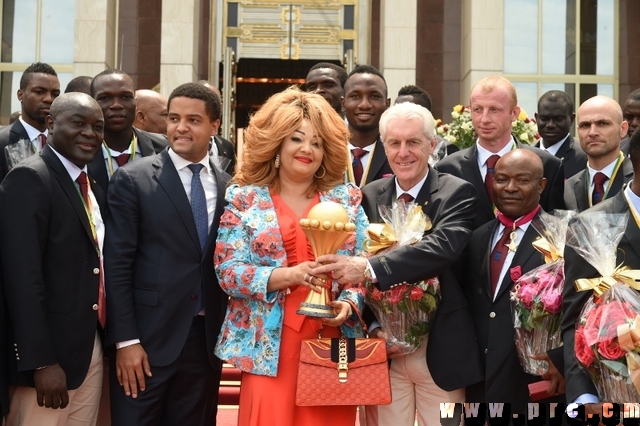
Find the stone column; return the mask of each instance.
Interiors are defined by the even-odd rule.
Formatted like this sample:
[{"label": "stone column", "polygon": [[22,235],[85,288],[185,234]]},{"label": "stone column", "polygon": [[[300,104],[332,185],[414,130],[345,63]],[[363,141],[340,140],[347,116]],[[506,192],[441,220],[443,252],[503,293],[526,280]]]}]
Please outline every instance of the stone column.
[{"label": "stone column", "polygon": [[105,69],[117,66],[116,55],[116,12],[117,0],[76,0],[75,40],[74,55],[74,76],[84,75],[93,76]]}]

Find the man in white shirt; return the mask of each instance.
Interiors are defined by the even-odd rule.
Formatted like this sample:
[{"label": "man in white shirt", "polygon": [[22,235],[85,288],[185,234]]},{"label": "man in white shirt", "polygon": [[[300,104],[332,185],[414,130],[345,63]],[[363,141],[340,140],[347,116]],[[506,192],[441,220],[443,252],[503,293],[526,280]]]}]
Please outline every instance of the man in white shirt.
[{"label": "man in white shirt", "polygon": [[[49,65],[45,63],[37,62],[26,68],[20,80],[20,87],[17,92],[17,96],[21,104],[21,115],[12,125],[0,129],[0,182],[4,178],[8,171],[20,161],[41,151],[45,145],[48,133],[45,119],[48,114],[52,103],[60,94],[60,84],[55,70]],[[8,158],[6,150],[10,144],[15,149],[19,148],[20,153],[16,152]]]},{"label": "man in white shirt", "polygon": [[582,149],[587,155],[588,161],[587,168],[565,182],[564,199],[566,208],[581,212],[618,193],[622,188],[624,183],[628,182],[633,176],[633,168],[630,160],[621,152],[620,145],[621,140],[627,132],[628,124],[623,118],[622,111],[618,103],[610,97],[599,95],[587,100],[579,107],[577,117],[577,131]]}]

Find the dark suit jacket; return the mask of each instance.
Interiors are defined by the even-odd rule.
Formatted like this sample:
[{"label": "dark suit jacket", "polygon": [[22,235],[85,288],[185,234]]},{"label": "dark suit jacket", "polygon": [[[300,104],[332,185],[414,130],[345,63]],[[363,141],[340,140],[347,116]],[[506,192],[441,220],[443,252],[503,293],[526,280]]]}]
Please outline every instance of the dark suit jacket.
[{"label": "dark suit jacket", "polygon": [[[565,182],[564,195],[564,200],[566,209],[581,212],[589,208],[589,190],[590,182],[587,182],[587,170],[585,169]],[[633,177],[634,172],[632,162],[625,156],[620,172],[615,177],[607,194],[607,198],[611,198],[621,191],[623,184],[628,183]]]},{"label": "dark suit jacket", "polygon": [[29,136],[20,120],[16,120],[12,125],[4,127],[0,130],[0,182],[2,181],[8,172],[7,162],[5,152],[5,147],[10,144],[16,143],[19,139],[29,139]]},{"label": "dark suit jacket", "polygon": [[[562,334],[564,345],[566,392],[567,402],[573,402],[579,396],[585,393],[597,395],[595,387],[589,376],[579,365],[575,356],[574,345],[575,324],[579,317],[581,311],[587,301],[592,295],[592,291],[576,292],[574,285],[575,280],[579,278],[590,278],[600,276],[596,269],[586,261],[571,247],[565,245],[565,276],[566,282],[563,295],[562,318]],[[624,235],[618,245],[616,265],[623,263],[632,269],[640,269],[640,231],[633,217],[630,214]],[[578,216],[594,212],[617,213],[625,213],[630,211],[622,189],[613,197],[602,202]]]},{"label": "dark suit jacket", "polygon": [[229,175],[233,176],[235,170],[236,160],[235,148],[233,144],[229,141],[221,137],[216,135],[214,138],[218,152],[218,155],[230,160],[222,169]]},{"label": "dark suit jacket", "polygon": [[[477,163],[477,148],[475,144],[470,147],[455,153],[438,162],[436,167],[439,171],[459,177],[471,183],[476,190],[478,202],[476,218],[473,223],[473,230],[495,218],[492,204],[484,186],[484,182]],[[544,167],[544,176],[547,180],[547,184],[540,198],[540,204],[545,211],[551,211],[555,209],[564,209],[563,193],[564,189],[564,174],[561,161],[549,153],[534,147],[517,143],[518,148],[530,149],[540,156]]]},{"label": "dark suit jacket", "polygon": [[2,273],[0,270],[0,417],[6,415],[9,410],[9,396],[8,373],[7,363],[8,357],[16,356],[11,352],[7,337],[7,331],[10,326],[6,311],[4,292],[1,279]]},{"label": "dark suit jacket", "polygon": [[[567,139],[562,144],[556,153],[555,156],[561,160],[564,168],[565,179],[568,179],[585,169],[587,165],[587,155],[582,149],[578,141],[576,141],[570,134]],[[535,146],[540,148],[540,142]]]},{"label": "dark suit jacket", "polygon": [[[368,170],[365,170],[366,174],[363,174],[360,187],[363,187],[367,184],[384,177],[394,175],[389,165],[380,136],[379,135],[375,145],[375,149],[373,155],[369,160],[369,165]],[[349,152],[349,160],[351,163],[351,156]]]},{"label": "dark suit jacket", "polygon": [[111,345],[125,340],[139,339],[148,356],[151,366],[165,366],[173,362],[182,351],[192,324],[199,288],[204,283],[207,343],[207,351],[212,367],[216,368],[222,365],[212,352],[224,317],[227,297],[219,286],[212,260],[219,219],[224,209],[224,195],[229,176],[213,165],[217,184],[217,203],[214,217],[204,252],[201,249],[189,201],[168,151],[165,150],[156,156],[141,159],[117,170],[113,177],[108,194],[109,211],[113,214],[108,223],[105,241],[105,262],[108,304],[106,345]]},{"label": "dark suit jacket", "polygon": [[[510,293],[515,283],[507,271],[499,289],[497,297],[493,300],[491,292],[489,265],[489,256],[492,250],[491,244],[495,231],[499,224],[498,220],[494,219],[474,231],[465,254],[465,258],[463,286],[470,305],[474,324],[477,335],[484,368],[484,381],[467,388],[467,402],[498,402],[511,403],[512,413],[526,413],[529,394],[527,384],[541,380],[538,376],[530,375],[524,372],[519,361],[514,341],[514,328],[511,311]],[[544,256],[534,249],[531,244],[539,235],[534,228],[529,226],[520,243],[509,267],[521,266],[523,274],[544,263]],[[548,353],[555,365],[562,371],[562,349]]]},{"label": "dark suit jacket", "polygon": [[[152,156],[161,151],[169,145],[166,136],[156,133],[152,133],[141,130],[134,127],[133,129],[136,134],[142,157]],[[109,184],[109,177],[102,150],[100,150],[88,167],[89,174],[95,179],[105,193],[107,193]]]},{"label": "dark suit jacket", "polygon": [[[473,187],[460,179],[431,170],[416,200],[433,224],[431,231],[426,232],[422,240],[414,245],[401,247],[369,259],[378,280],[377,286],[382,290],[388,290],[391,285],[402,282],[414,282],[436,276],[440,279],[442,299],[437,309],[428,338],[427,363],[434,381],[440,388],[449,391],[461,388],[481,380],[482,376],[479,356],[468,305],[457,279],[450,267],[462,252],[471,233],[471,224],[475,211],[475,197]],[[382,222],[378,209],[379,205],[391,205],[395,200],[395,178],[385,178],[367,185],[363,190],[363,207],[371,222]]]},{"label": "dark suit jacket", "polygon": [[[12,330],[9,341],[15,353],[10,359],[10,384],[33,387],[33,369],[59,363],[65,372],[69,389],[76,389],[84,380],[90,364],[97,325],[97,313],[92,307],[98,300],[100,264],[87,216],[76,185],[52,149],[46,146],[40,155],[32,156],[13,169],[0,186],[0,230],[1,236],[0,252],[2,259],[4,288]],[[92,189],[101,209],[103,221],[106,217],[105,198],[100,188],[93,182]]]}]

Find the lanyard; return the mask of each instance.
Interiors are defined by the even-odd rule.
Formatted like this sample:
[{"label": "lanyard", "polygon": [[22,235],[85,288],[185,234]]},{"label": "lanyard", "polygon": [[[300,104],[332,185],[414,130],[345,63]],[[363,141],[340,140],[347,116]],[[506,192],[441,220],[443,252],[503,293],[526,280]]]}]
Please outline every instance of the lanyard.
[{"label": "lanyard", "polygon": [[[623,163],[624,157],[624,153],[620,152],[615,164],[614,169],[610,178],[608,181],[609,183],[605,192],[604,196],[602,200],[603,201],[607,199],[608,193],[613,184],[616,176]],[[587,169],[587,175],[588,179],[586,181],[586,189],[588,197],[589,202],[589,206],[593,206],[592,201],[592,194],[590,190],[591,185],[593,177],[590,174],[588,167]]]},{"label": "lanyard", "polygon": [[629,209],[638,227],[640,228],[640,215],[638,211],[636,209],[634,205],[629,198],[629,197],[625,190],[623,188],[624,195],[629,207]]},{"label": "lanyard", "polygon": [[[111,176],[115,173],[113,162],[113,157],[111,153],[111,149],[108,146],[104,140],[103,144],[106,150],[108,159],[109,171],[109,176]],[[134,131],[133,133],[132,140],[129,148],[131,153],[128,161],[131,162],[135,160],[135,158],[137,147],[137,137]]]}]

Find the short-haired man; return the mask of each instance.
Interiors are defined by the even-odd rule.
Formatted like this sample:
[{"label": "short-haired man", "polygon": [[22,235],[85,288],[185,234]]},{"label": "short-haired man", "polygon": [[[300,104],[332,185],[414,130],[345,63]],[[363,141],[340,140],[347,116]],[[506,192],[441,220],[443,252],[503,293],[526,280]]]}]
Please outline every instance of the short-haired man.
[{"label": "short-haired man", "polygon": [[116,69],[108,69],[95,76],[91,84],[91,94],[102,108],[105,122],[104,135],[104,142],[101,150],[89,166],[89,172],[105,192],[107,192],[109,180],[115,171],[126,164],[146,156],[150,156],[163,150],[167,145],[167,140],[163,135],[153,134],[133,127],[136,106],[134,85],[130,76],[123,71]]},{"label": "short-haired man", "polygon": [[[236,160],[236,151],[233,143],[217,134],[210,138],[211,140],[210,153],[214,162],[221,167],[223,171],[233,176],[235,170]],[[197,83],[202,85],[212,91],[220,100],[222,99],[221,94],[218,88],[210,82],[206,80],[199,80]],[[217,119],[221,121],[221,112]]]},{"label": "short-haired man", "polygon": [[623,154],[620,148],[621,139],[626,134],[628,126],[627,122],[623,120],[622,111],[618,103],[610,97],[599,95],[587,100],[579,107],[577,117],[577,130],[580,144],[588,159],[588,164],[586,169],[570,178],[565,183],[564,199],[566,208],[581,212],[620,192],[624,184],[633,178],[633,167],[630,160]]},{"label": "short-haired man", "polygon": [[[539,381],[540,377],[525,373],[520,363],[514,341],[514,329],[511,313],[510,293],[515,284],[511,270],[518,267],[523,274],[544,263],[544,256],[535,250],[531,243],[539,236],[530,223],[540,213],[539,200],[547,182],[543,175],[543,166],[541,158],[530,150],[516,149],[506,153],[496,162],[493,186],[494,198],[498,213],[498,217],[475,230],[466,249],[462,283],[472,312],[473,322],[478,338],[478,348],[482,358],[484,375],[483,380],[466,388],[467,402],[488,403],[510,403],[511,413],[525,415],[530,401],[528,384]],[[563,390],[562,368],[562,349],[539,355],[551,364],[546,378],[552,380],[550,394]]]},{"label": "short-haired man", "polygon": [[[432,101],[430,96],[426,90],[414,85],[406,85],[399,89],[398,94],[394,102],[394,104],[405,102],[411,102],[422,106],[431,112],[432,105]],[[459,151],[459,148],[454,144],[441,137],[436,134],[438,141],[438,145],[434,154],[435,160],[437,161],[455,152]]]},{"label": "short-haired man", "polygon": [[342,105],[342,98],[344,94],[344,86],[348,76],[347,72],[341,66],[327,62],[320,62],[311,67],[306,77],[304,86],[306,91],[319,94],[325,99],[340,116],[344,117],[344,111]]},{"label": "short-haired man", "polygon": [[535,115],[537,121],[538,131],[542,139],[536,146],[554,155],[562,161],[566,180],[585,169],[587,162],[587,156],[571,135],[570,130],[575,118],[573,101],[567,93],[557,90],[552,90],[545,93],[539,98]]},{"label": "short-haired man", "polygon": [[155,156],[144,158],[118,170],[113,177],[108,194],[109,215],[105,240],[105,261],[107,293],[109,298],[107,345],[116,345],[116,356],[111,358],[110,378],[111,414],[113,423],[120,426],[169,424],[208,425],[215,424],[217,395],[222,363],[214,354],[214,347],[225,313],[227,297],[219,286],[212,260],[219,219],[224,209],[224,194],[229,177],[210,160],[209,151],[210,136],[217,134],[221,106],[219,98],[211,91],[196,83],[186,83],[176,88],[170,95],[167,135],[171,147]]},{"label": "short-haired man", "polygon": [[[407,282],[412,283],[438,276],[441,284],[442,298],[435,315],[432,328],[420,349],[408,356],[393,359],[391,363],[392,391],[392,406],[378,406],[379,425],[413,424],[417,412],[420,425],[439,424],[441,402],[459,403],[464,401],[464,387],[483,379],[479,354],[469,308],[460,285],[451,267],[461,254],[472,232],[471,226],[476,209],[474,188],[462,179],[433,170],[427,161],[436,144],[434,119],[427,109],[411,103],[401,103],[389,108],[380,119],[380,130],[387,156],[395,177],[383,178],[367,185],[363,190],[363,209],[372,222],[382,222],[378,207],[382,205],[391,207],[398,199],[416,202],[435,225],[416,243],[367,258],[324,255],[316,260],[324,265],[313,270],[311,274],[329,273],[341,284],[362,282],[366,279],[383,291],[398,283]],[[458,412],[450,421],[458,426],[460,419]]]},{"label": "short-haired man", "polygon": [[453,174],[469,182],[475,187],[478,198],[477,214],[474,223],[474,229],[495,218],[492,187],[495,164],[500,157],[512,150],[518,148],[530,149],[542,159],[547,184],[540,198],[540,204],[545,211],[564,208],[563,196],[564,188],[564,173],[561,161],[549,153],[516,141],[511,133],[512,125],[519,115],[520,109],[517,103],[516,89],[510,81],[500,76],[490,76],[482,79],[472,87],[470,98],[470,103],[472,122],[478,138],[474,145],[451,155],[440,161],[436,166],[441,172]]},{"label": "short-haired man", "polygon": [[20,156],[19,160],[23,159],[30,155],[40,152],[46,143],[48,133],[46,119],[52,103],[60,94],[60,86],[57,74],[51,66],[45,63],[37,62],[26,68],[20,80],[20,85],[16,95],[21,104],[21,115],[13,124],[0,129],[0,182],[5,177],[9,170],[6,149],[8,145],[15,144],[22,140],[27,142],[27,146],[21,148],[29,153],[25,156]]},{"label": "short-haired man", "polygon": [[90,96],[80,93],[61,94],[52,104],[47,118],[48,142],[40,155],[31,157],[12,169],[0,186],[0,253],[3,271],[3,284],[11,326],[8,340],[15,353],[10,359],[11,408],[7,420],[7,425],[96,425],[102,385],[103,368],[101,334],[105,324],[105,298],[102,262],[105,208],[105,195],[92,179],[87,177],[87,165],[100,150],[104,124],[101,109]]},{"label": "short-haired man", "polygon": [[621,149],[626,157],[629,155],[629,140],[632,135],[640,125],[640,87],[630,93],[622,105],[623,115],[624,120],[628,122],[629,127],[627,133],[623,138],[621,142]]},{"label": "short-haired man", "polygon": [[371,65],[359,65],[352,70],[348,77],[344,87],[344,95],[342,103],[348,123],[350,134],[349,148],[351,159],[347,172],[349,181],[361,187],[375,180],[392,175],[392,171],[387,160],[379,133],[378,125],[382,114],[390,105],[390,101],[386,82],[381,72]]},{"label": "short-haired man", "polygon": [[90,88],[93,77],[87,76],[78,76],[69,81],[65,89],[64,93],[75,92],[79,92],[84,93],[91,96],[91,92]]},{"label": "short-haired man", "polygon": [[167,99],[162,95],[156,91],[144,89],[140,89],[135,92],[136,108],[133,126],[138,129],[153,133],[166,134],[168,109],[167,111]]},{"label": "short-haired man", "polygon": [[[564,288],[561,325],[565,364],[566,392],[567,410],[569,414],[578,413],[576,404],[585,404],[585,415],[584,422],[592,414],[602,415],[602,400],[598,398],[596,389],[589,375],[578,363],[575,353],[575,325],[586,302],[593,295],[591,291],[577,292],[573,284],[577,279],[599,277],[600,273],[577,252],[569,246],[565,246],[565,274],[566,284]],[[637,219],[640,215],[640,132],[634,132],[629,141],[629,157],[635,172],[634,176],[628,185],[614,196],[604,201],[578,216],[597,212],[608,213],[629,213],[626,228],[616,250],[617,256],[616,265],[623,264],[631,269],[640,269],[640,224]],[[620,403],[638,401],[606,401]]]}]

